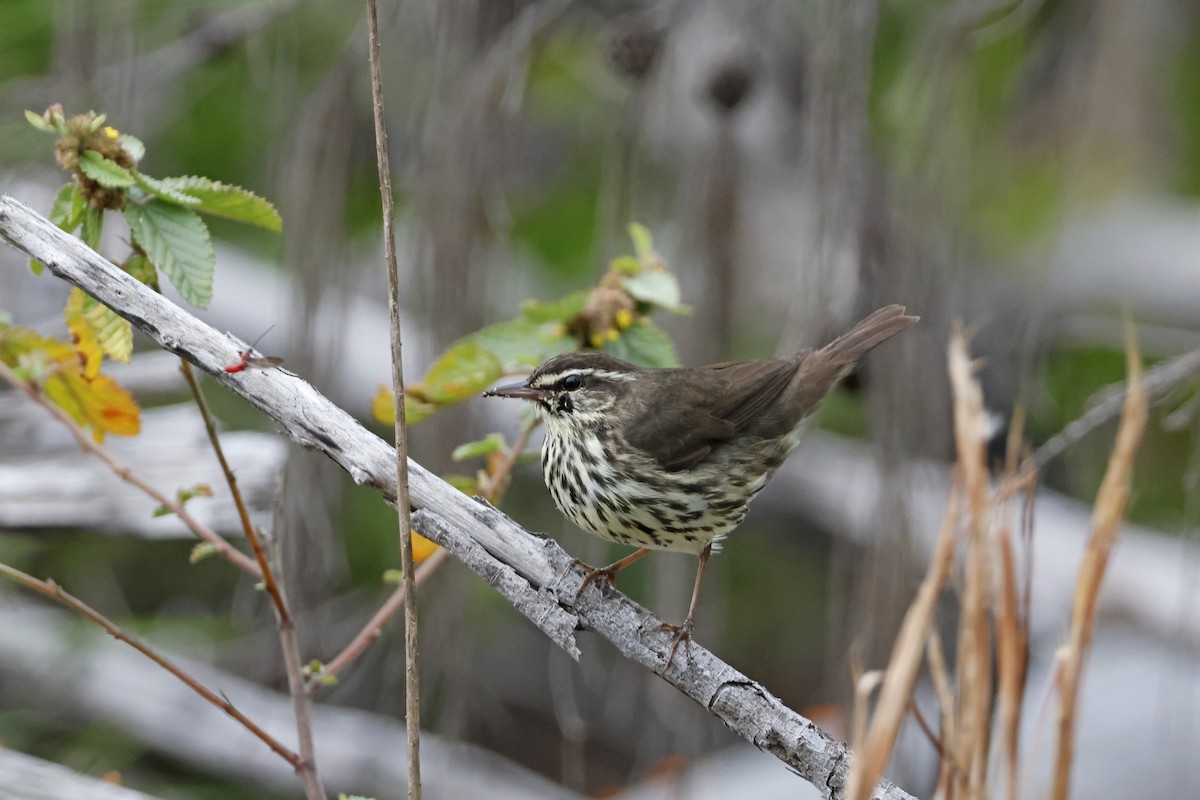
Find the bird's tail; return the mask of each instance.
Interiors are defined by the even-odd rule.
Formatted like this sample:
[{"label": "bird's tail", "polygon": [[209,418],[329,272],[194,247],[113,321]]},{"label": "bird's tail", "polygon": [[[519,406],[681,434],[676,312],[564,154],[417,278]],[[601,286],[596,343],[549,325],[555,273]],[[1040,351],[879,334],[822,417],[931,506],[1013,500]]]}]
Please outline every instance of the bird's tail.
[{"label": "bird's tail", "polygon": [[871,349],[917,322],[919,317],[905,314],[905,306],[894,304],[880,308],[862,320],[849,331],[821,349],[819,353],[841,363],[854,364]]}]

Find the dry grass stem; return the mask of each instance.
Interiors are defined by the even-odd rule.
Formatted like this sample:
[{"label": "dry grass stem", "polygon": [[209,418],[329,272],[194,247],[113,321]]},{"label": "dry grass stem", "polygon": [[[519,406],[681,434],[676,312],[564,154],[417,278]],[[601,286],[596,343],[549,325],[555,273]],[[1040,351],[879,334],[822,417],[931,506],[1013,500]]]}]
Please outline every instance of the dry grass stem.
[{"label": "dry grass stem", "polygon": [[[846,797],[850,800],[865,800],[881,776],[891,753],[901,723],[909,706],[913,686],[917,676],[937,601],[954,560],[955,540],[958,512],[956,498],[951,497],[932,561],[916,598],[906,614],[896,641],[883,682],[883,687],[868,731],[854,746],[855,755],[847,783]],[[859,713],[865,715],[866,705],[860,696],[855,709],[857,729]]]},{"label": "dry grass stem", "polygon": [[1076,586],[1068,641],[1062,651],[1062,667],[1060,675],[1060,700],[1057,724],[1058,736],[1052,792],[1053,800],[1065,800],[1069,795],[1071,767],[1074,755],[1079,690],[1085,661],[1094,632],[1097,598],[1111,551],[1123,522],[1130,491],[1134,460],[1146,428],[1149,401],[1143,378],[1141,359],[1132,324],[1126,323],[1127,378],[1124,406],[1114,448],[1094,506],[1091,536],[1084,553]]}]

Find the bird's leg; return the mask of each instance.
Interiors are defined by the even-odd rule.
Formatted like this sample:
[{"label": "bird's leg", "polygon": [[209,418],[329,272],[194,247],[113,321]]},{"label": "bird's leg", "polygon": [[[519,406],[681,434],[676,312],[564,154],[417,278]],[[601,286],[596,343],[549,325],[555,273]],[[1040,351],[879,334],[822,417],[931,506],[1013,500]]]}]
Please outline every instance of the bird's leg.
[{"label": "bird's leg", "polygon": [[691,634],[694,628],[694,620],[697,609],[702,581],[706,566],[712,551],[712,546],[710,542],[699,554],[699,563],[693,592],[687,616],[683,623],[677,626],[667,623],[662,623],[661,627],[674,633],[672,646],[667,663],[668,668],[670,666],[680,645],[685,644],[690,657],[690,644]]},{"label": "bird's leg", "polygon": [[589,584],[599,581],[601,588],[605,585],[614,586],[616,573],[639,560],[651,552],[651,548],[642,548],[623,558],[603,568],[594,568],[576,558],[573,563],[583,569],[586,574],[575,596],[576,603]]}]

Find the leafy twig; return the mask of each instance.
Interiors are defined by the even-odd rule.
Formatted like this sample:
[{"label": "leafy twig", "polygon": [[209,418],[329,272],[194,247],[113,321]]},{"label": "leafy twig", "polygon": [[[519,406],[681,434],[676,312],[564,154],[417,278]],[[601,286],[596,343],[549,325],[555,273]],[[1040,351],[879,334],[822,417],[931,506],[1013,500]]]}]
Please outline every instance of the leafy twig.
[{"label": "leafy twig", "polygon": [[95,623],[116,639],[129,645],[146,656],[178,679],[210,703],[223,711],[238,722],[288,762],[299,772],[303,765],[303,758],[282,744],[244,715],[227,699],[207,688],[180,667],[161,654],[132,636],[87,604],[63,590],[58,584],[50,580],[43,581],[8,565],[0,563],[0,574],[37,592],[63,605]]},{"label": "leafy twig", "polygon": [[117,476],[138,488],[175,515],[198,537],[214,548],[214,552],[255,577],[263,577],[259,566],[251,559],[233,547],[218,534],[195,519],[180,502],[165,495],[146,482],[130,469],[116,460],[101,447],[67,414],[45,398],[35,386],[21,379],[7,365],[0,362],[0,378],[23,392],[36,403],[44,408],[70,431],[81,449],[99,459]]},{"label": "leafy twig", "polygon": [[394,218],[390,165],[381,75],[377,4],[375,0],[367,0],[367,18],[373,115],[388,279],[394,409],[395,468],[397,483],[397,511],[399,516],[405,627],[406,722],[409,777],[408,800],[420,800],[421,794],[419,750],[420,712],[418,650],[418,621],[415,600],[415,583],[410,512],[407,441],[399,302],[398,272],[393,224]]}]

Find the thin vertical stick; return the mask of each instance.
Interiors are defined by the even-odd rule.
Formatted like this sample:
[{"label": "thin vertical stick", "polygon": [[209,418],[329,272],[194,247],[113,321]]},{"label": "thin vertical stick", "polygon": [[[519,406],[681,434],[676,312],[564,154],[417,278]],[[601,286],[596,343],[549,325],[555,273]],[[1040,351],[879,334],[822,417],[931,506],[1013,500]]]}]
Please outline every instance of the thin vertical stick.
[{"label": "thin vertical stick", "polygon": [[408,759],[408,800],[420,800],[421,794],[419,751],[420,712],[417,611],[415,601],[415,574],[412,549],[409,488],[408,482],[407,445],[401,334],[398,298],[398,272],[393,223],[394,212],[380,64],[377,8],[376,0],[367,0],[367,13],[372,100],[388,281],[394,403],[397,488],[396,506],[399,518],[405,627],[406,724]]},{"label": "thin vertical stick", "polygon": [[1140,356],[1132,323],[1126,321],[1127,385],[1124,408],[1113,451],[1093,509],[1092,533],[1084,554],[1077,581],[1068,642],[1062,649],[1058,736],[1052,799],[1065,800],[1069,796],[1071,767],[1073,763],[1078,700],[1083,667],[1089,650],[1094,629],[1097,599],[1110,553],[1122,525],[1131,487],[1133,462],[1145,430],[1148,414],[1148,401]]},{"label": "thin vertical stick", "polygon": [[312,730],[310,698],[305,688],[302,666],[294,619],[290,612],[282,585],[275,575],[260,537],[253,524],[237,483],[235,474],[225,456],[212,414],[190,365],[185,359],[181,359],[181,370],[192,392],[203,419],[210,443],[218,460],[238,512],[244,533],[253,551],[262,576],[263,587],[274,607],[277,629],[295,716],[301,765],[297,770],[303,782],[308,800],[324,800],[326,794],[317,770],[314,741]]}]

